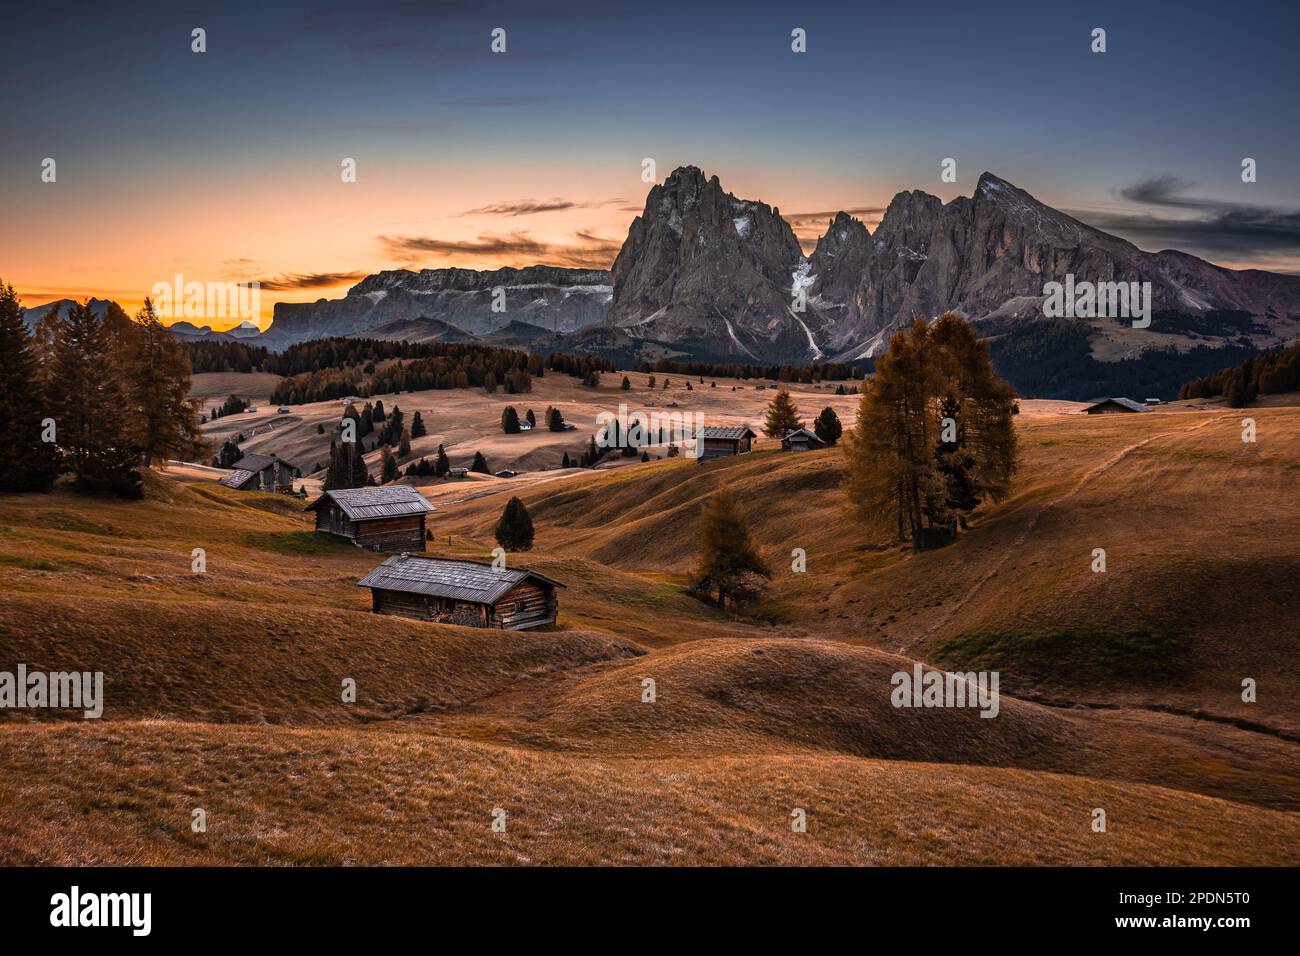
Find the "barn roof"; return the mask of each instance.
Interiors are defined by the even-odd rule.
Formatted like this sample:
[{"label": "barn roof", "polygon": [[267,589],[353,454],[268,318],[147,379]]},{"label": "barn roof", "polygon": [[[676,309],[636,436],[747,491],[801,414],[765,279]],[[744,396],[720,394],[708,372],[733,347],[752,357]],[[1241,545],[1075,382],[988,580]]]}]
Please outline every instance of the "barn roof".
[{"label": "barn roof", "polygon": [[390,557],[358,582],[358,586],[422,594],[484,604],[493,604],[519,583],[531,578],[559,588],[564,585],[544,575],[526,569],[514,568],[495,569],[492,565],[464,560],[450,560],[403,554]]},{"label": "barn roof", "polygon": [[745,438],[756,438],[756,434],[746,426],[704,426],[701,431],[700,437],[707,439],[739,440]]},{"label": "barn roof", "polygon": [[387,486],[327,490],[314,502],[305,510],[315,510],[328,498],[334,500],[350,520],[357,521],[420,514],[435,511],[434,506],[414,487],[407,485],[391,485]]},{"label": "barn roof", "polygon": [[246,469],[237,469],[220,479],[219,483],[230,488],[239,489],[251,478],[257,473]]},{"label": "barn roof", "polygon": [[1110,403],[1116,404],[1131,411],[1140,412],[1149,412],[1150,408],[1140,403],[1130,399],[1121,397],[1119,398],[1109,398],[1101,400],[1087,407],[1084,411],[1088,411],[1092,409],[1100,407]]}]

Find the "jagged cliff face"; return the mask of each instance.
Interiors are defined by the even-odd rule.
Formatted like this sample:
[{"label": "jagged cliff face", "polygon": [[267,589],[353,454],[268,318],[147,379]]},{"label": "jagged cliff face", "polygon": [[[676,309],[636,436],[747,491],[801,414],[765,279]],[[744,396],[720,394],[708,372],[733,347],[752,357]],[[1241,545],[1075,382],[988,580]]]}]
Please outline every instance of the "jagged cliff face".
[{"label": "jagged cliff face", "polygon": [[[918,316],[934,317],[948,310],[960,311],[975,319],[1042,317],[1043,285],[1073,275],[1078,282],[1152,282],[1152,311],[1198,313],[1213,310],[1239,310],[1266,317],[1271,307],[1278,315],[1300,309],[1300,280],[1260,273],[1226,270],[1179,252],[1146,253],[1128,242],[1095,229],[1034,199],[1030,194],[987,172],[980,179],[973,198],[960,197],[946,204],[922,192],[899,193],[891,202],[873,238],[875,248],[855,293],[851,313],[841,341],[858,340],[860,348],[847,347],[841,358],[864,357],[881,349],[889,332]],[[1296,334],[1291,322],[1282,319],[1275,328],[1278,339]]]},{"label": "jagged cliff face", "polygon": [[790,308],[795,274],[803,258],[793,231],[776,210],[763,203],[740,199],[723,190],[716,176],[708,179],[696,167],[682,167],[650,191],[643,214],[635,219],[612,269],[614,296],[607,322],[640,337],[688,344],[701,353],[763,359],[808,348],[809,336]]},{"label": "jagged cliff face", "polygon": [[[488,334],[517,320],[561,332],[572,332],[604,320],[612,295],[609,272],[536,266],[483,271],[460,269],[391,270],[372,275],[351,288],[345,298],[307,303],[275,303],[273,323],[263,338],[275,349],[314,338],[357,335],[386,326],[394,328],[417,319],[437,320],[472,334]],[[493,312],[494,289],[504,288],[505,312]]]},{"label": "jagged cliff face", "polygon": [[[273,326],[257,340],[273,348],[324,336],[373,334],[439,341],[490,335],[514,321],[561,335],[600,329],[611,333],[584,338],[574,346],[617,340],[620,355],[632,354],[627,342],[642,342],[653,353],[791,363],[868,358],[886,347],[889,334],[918,315],[931,319],[951,309],[980,320],[1033,321],[1043,318],[1044,285],[1072,274],[1077,282],[1152,282],[1152,311],[1200,314],[1217,310],[1242,311],[1260,318],[1249,341],[1264,347],[1300,338],[1300,277],[1223,269],[1181,252],[1149,253],[1059,212],[997,176],[983,174],[972,196],[946,202],[921,191],[901,192],[893,198],[875,232],[843,211],[833,218],[810,256],[804,257],[791,229],[774,207],[727,193],[717,179],[687,165],[650,190],[643,213],[634,220],[611,272],[545,267],[483,271],[456,269],[382,271],[354,286],[343,299],[305,304],[276,303]],[[1150,346],[1202,344],[1201,338],[1145,333],[1136,338],[1121,322],[1100,319],[1088,326],[1096,354],[1117,356]],[[505,288],[507,311],[492,312],[493,289]],[[1242,330],[1225,328],[1218,340],[1236,339]]]},{"label": "jagged cliff face", "polygon": [[[650,192],[643,214],[634,221],[612,270],[613,302],[607,322],[634,335],[674,344],[700,353],[781,363],[868,358],[886,346],[889,334],[918,315],[931,318],[953,309],[976,319],[1041,319],[1045,284],[1073,274],[1077,282],[1152,282],[1152,311],[1242,310],[1265,317],[1272,308],[1279,341],[1300,331],[1285,313],[1300,311],[1300,279],[1224,270],[1181,253],[1150,254],[1049,207],[1013,185],[986,172],[972,195],[946,203],[920,190],[896,194],[874,233],[843,211],[831,220],[811,255],[805,258],[779,211],[757,201],[738,199],[694,167],[682,167]],[[1119,322],[1093,328],[1097,336],[1119,335]],[[796,310],[800,290],[806,309]]]}]

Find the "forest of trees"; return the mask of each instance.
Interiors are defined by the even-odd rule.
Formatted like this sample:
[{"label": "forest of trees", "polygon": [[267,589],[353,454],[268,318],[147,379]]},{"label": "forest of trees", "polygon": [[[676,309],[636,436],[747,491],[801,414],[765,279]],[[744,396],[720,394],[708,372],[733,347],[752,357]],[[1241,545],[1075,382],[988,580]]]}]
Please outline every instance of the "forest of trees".
[{"label": "forest of trees", "polygon": [[[542,358],[515,350],[457,343],[420,345],[334,338],[294,345],[281,356],[272,356],[263,369],[288,376],[277,385],[271,396],[272,403],[289,405],[336,399],[351,395],[364,397],[408,391],[482,387],[491,392],[500,387],[510,395],[531,392],[532,378],[546,374]],[[392,358],[402,359],[378,368],[374,361]]]},{"label": "forest of trees", "polygon": [[665,372],[697,377],[758,379],[782,382],[813,383],[823,381],[842,381],[863,378],[864,368],[861,364],[828,363],[802,367],[787,365],[767,365],[743,363],[717,363],[694,361],[678,361],[662,359],[652,364],[642,364],[640,372]]},{"label": "forest of trees", "polygon": [[1064,319],[1038,321],[1004,328],[981,330],[994,333],[988,340],[988,352],[999,375],[1012,384],[1020,394],[1041,398],[1090,401],[1105,397],[1124,396],[1140,400],[1149,396],[1169,400],[1177,397],[1181,385],[1196,376],[1209,374],[1227,365],[1242,361],[1257,351],[1252,346],[1228,345],[1217,348],[1199,346],[1181,353],[1172,348],[1147,349],[1132,358],[1103,362],[1093,357],[1087,328]]},{"label": "forest of trees", "polygon": [[184,350],[159,320],[148,298],[134,320],[113,304],[99,317],[87,301],[63,311],[54,307],[41,318],[30,336],[23,319],[22,306],[11,286],[0,284],[0,352],[4,357],[0,397],[0,491],[48,491],[58,474],[71,473],[77,490],[110,493],[129,498],[142,496],[141,468],[172,457],[196,458],[205,454],[197,403],[189,399],[190,365]]},{"label": "forest of trees", "polygon": [[1230,407],[1243,407],[1256,400],[1259,395],[1290,393],[1300,390],[1300,342],[1287,348],[1253,355],[1239,365],[1222,369],[1207,376],[1191,380],[1182,386],[1177,396],[1181,399],[1202,399],[1223,396]]},{"label": "forest of trees", "polygon": [[855,431],[848,442],[848,489],[851,499],[867,521],[875,521],[883,508],[895,516],[899,542],[910,540],[916,550],[948,540],[983,500],[999,500],[1008,492],[1017,464],[1017,441],[1013,422],[1015,392],[995,374],[984,345],[966,321],[946,313],[932,327],[920,319],[893,337],[887,354],[877,361],[875,377],[863,384]]},{"label": "forest of trees", "polygon": [[196,373],[219,372],[239,372],[244,373],[262,371],[269,360],[269,352],[264,346],[251,346],[240,341],[199,339],[190,341],[182,341],[182,347],[189,358],[192,370]]}]

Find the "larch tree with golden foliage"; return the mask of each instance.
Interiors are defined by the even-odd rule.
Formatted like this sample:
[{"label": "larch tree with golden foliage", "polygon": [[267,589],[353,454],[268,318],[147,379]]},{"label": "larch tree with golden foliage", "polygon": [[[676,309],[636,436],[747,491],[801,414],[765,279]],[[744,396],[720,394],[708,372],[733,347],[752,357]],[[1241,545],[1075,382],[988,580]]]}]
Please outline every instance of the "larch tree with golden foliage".
[{"label": "larch tree with golden foliage", "polygon": [[692,591],[707,602],[725,609],[729,598],[734,604],[756,598],[772,573],[753,542],[744,514],[730,489],[723,485],[711,495],[701,514],[697,531],[699,558],[692,584]]},{"label": "larch tree with golden foliage", "polygon": [[201,457],[204,443],[198,424],[198,405],[188,397],[191,384],[191,365],[182,346],[160,321],[150,299],[146,298],[133,323],[128,326],[129,346],[124,355],[129,392],[135,413],[133,417],[138,433],[137,441],[143,450],[143,465],[152,466],[155,457]]},{"label": "larch tree with golden foliage", "polygon": [[892,513],[900,542],[910,540],[915,550],[951,537],[980,503],[999,500],[1007,494],[1017,465],[1017,441],[1013,422],[1015,391],[995,374],[985,348],[967,322],[949,312],[932,325],[918,318],[911,327],[894,335],[887,354],[878,359],[874,377],[864,383],[855,426],[845,447],[849,465],[846,487],[854,506],[868,522]]},{"label": "larch tree with golden foliage", "polygon": [[764,432],[768,437],[780,439],[790,432],[801,427],[801,421],[798,410],[788,391],[784,389],[779,389],[769,405],[767,411]]}]

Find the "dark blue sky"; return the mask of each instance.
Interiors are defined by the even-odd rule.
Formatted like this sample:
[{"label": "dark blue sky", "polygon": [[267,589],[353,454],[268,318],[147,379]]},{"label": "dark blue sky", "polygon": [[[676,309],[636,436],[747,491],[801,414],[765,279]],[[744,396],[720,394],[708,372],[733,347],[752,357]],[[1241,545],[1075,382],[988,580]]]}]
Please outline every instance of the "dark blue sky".
[{"label": "dark blue sky", "polygon": [[[243,259],[272,274],[370,270],[392,255],[382,236],[417,234],[452,250],[418,264],[469,264],[480,238],[523,233],[576,259],[605,256],[645,197],[639,161],[654,156],[660,180],[679,163],[699,165],[738,195],[769,201],[788,215],[854,208],[869,222],[899,189],[921,188],[946,198],[969,193],[985,169],[1150,249],[1178,247],[1228,265],[1300,269],[1300,65],[1300,3],[764,3],[381,3],[35,4],[5,14],[0,87],[0,176],[7,221],[0,247],[6,278],[29,287],[131,284],[162,267],[154,244],[177,223],[167,210],[192,210],[187,226],[207,230],[211,247],[175,236],[165,242],[196,271]],[[572,203],[564,217],[468,217],[466,210],[532,199]],[[85,220],[118,223],[110,250],[78,239],[78,263],[57,261],[70,226]],[[366,199],[341,206],[330,196],[341,157],[357,157]],[[59,189],[42,188],[38,165],[45,156],[59,159]],[[208,53],[190,53],[189,34],[196,25],[208,30]],[[959,164],[956,184],[941,183],[938,163],[949,156]],[[490,54],[489,32],[507,29],[507,54]],[[1258,183],[1240,182],[1242,157],[1258,160]],[[1092,28],[1107,29],[1107,53],[1089,52]],[[790,30],[807,30],[808,53],[791,53]]]}]

